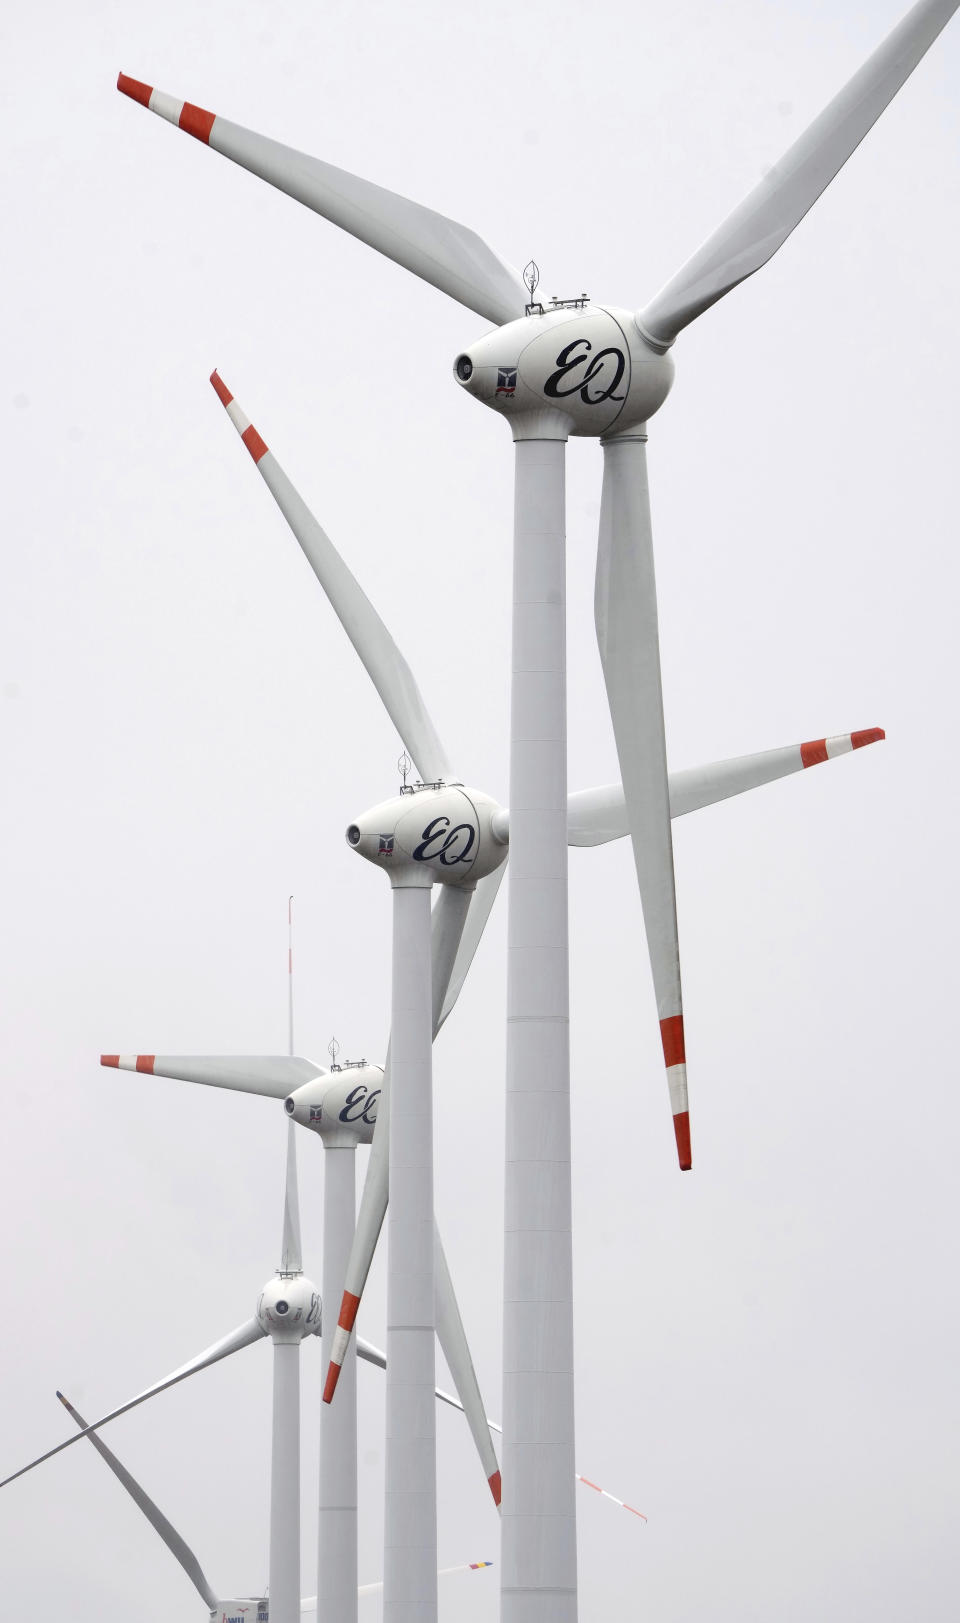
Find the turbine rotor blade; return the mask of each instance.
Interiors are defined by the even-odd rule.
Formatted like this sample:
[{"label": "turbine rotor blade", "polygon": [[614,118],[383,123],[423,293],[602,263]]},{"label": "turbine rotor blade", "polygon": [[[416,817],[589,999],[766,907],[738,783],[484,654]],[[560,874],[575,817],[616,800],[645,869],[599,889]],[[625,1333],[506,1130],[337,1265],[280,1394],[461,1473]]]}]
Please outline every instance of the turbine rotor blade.
[{"label": "turbine rotor blade", "polygon": [[[480,1561],[471,1563],[461,1564],[438,1570],[438,1577],[470,1570],[481,1570],[492,1567],[494,1563],[487,1561]],[[359,1586],[357,1591],[359,1596],[364,1596],[381,1593],[383,1589],[383,1580]],[[301,1600],[301,1613],[307,1613],[316,1610],[318,1597],[314,1596]]]},{"label": "turbine rotor blade", "polygon": [[499,1511],[501,1498],[501,1475],[499,1462],[491,1437],[480,1389],[438,1228],[434,1223],[435,1253],[435,1303],[437,1336],[455,1384],[481,1463],[484,1475]]},{"label": "turbine rotor blade", "polygon": [[214,1363],[242,1349],[263,1337],[264,1333],[257,1319],[253,1319],[238,1328],[159,1382],[146,1389],[127,1402],[114,1409],[85,1429],[41,1455],[0,1482],[1,1488],[93,1432],[154,1396]]},{"label": "turbine rotor blade", "polygon": [[596,629],[629,818],[655,992],[680,1168],[685,1171],[692,1165],[671,826],[660,669],[656,595],[645,459],[645,436],[604,442],[604,469],[595,596]]},{"label": "turbine rotor blade", "polygon": [[682,329],[772,257],[841,169],[956,11],[959,0],[920,0],[845,86],[756,187],[638,316],[639,325],[659,346],[670,346]]},{"label": "turbine rotor blade", "polygon": [[103,1066],[251,1093],[283,1100],[300,1086],[317,1077],[328,1074],[326,1069],[305,1058],[292,1056],[167,1056],[147,1054],[133,1055],[105,1055],[99,1058]]},{"label": "turbine rotor blade", "polygon": [[[325,1381],[323,1401],[332,1401],[387,1208],[389,1179],[390,1059],[388,1051],[370,1155],[346,1275],[344,1291]],[[466,922],[481,886],[471,893],[457,887],[441,886],[431,917],[433,1032],[435,1038]]]},{"label": "turbine rotor blade", "polygon": [[383,704],[425,782],[449,781],[455,777],[409,666],[362,589],[265,444],[215,370],[210,381],[304,553],[346,633],[366,669]]},{"label": "turbine rotor blade", "polygon": [[736,758],[678,772],[670,776],[671,815],[675,818],[856,750],[884,739],[884,729],[874,728],[812,741]]},{"label": "turbine rotor blade", "polygon": [[[721,761],[668,774],[671,819],[740,794],[767,783],[885,739],[884,729],[873,728]],[[573,793],[568,798],[568,844],[575,846],[594,846],[628,836],[630,829],[622,784],[612,784]]]},{"label": "turbine rotor blade", "polygon": [[120,91],[309,208],[481,316],[498,325],[523,317],[528,295],[519,273],[507,264],[472,230],[408,199],[121,74],[116,85]]},{"label": "turbine rotor blade", "polygon": [[195,1555],[186,1542],[143,1489],[96,1433],[89,1429],[86,1421],[59,1390],[56,1395],[78,1427],[97,1451],[143,1513],[180,1565],[211,1612],[218,1610],[218,1600]]},{"label": "turbine rotor blade", "polygon": [[439,1012],[435,1017],[436,1031],[440,1029],[456,1004],[484,931],[508,865],[505,859],[495,871],[479,881],[473,894],[447,987]]}]

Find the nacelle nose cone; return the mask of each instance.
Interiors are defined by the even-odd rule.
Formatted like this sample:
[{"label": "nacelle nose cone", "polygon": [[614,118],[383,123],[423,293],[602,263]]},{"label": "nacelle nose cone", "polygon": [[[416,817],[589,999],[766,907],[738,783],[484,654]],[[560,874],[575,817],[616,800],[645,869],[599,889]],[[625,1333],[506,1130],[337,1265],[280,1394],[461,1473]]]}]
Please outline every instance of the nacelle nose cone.
[{"label": "nacelle nose cone", "polygon": [[311,1080],[289,1096],[285,1102],[285,1110],[297,1123],[319,1133],[325,1141],[343,1144],[368,1144],[372,1141],[383,1078],[382,1068],[374,1065],[345,1065],[342,1070]]},{"label": "nacelle nose cone", "polygon": [[496,869],[505,857],[504,847],[493,834],[493,819],[499,808],[490,797],[462,786],[442,786],[413,788],[365,813],[346,829],[347,842],[363,857],[387,871],[394,885],[439,883],[471,885]]},{"label": "nacelle nose cone", "polygon": [[631,313],[587,304],[573,308],[548,309],[543,315],[531,315],[492,331],[455,359],[454,374],[462,389],[509,418],[549,409],[563,413],[569,420],[571,434],[597,437],[642,423],[662,405],[674,376],[672,358],[655,352],[642,338]]},{"label": "nacelle nose cone", "polygon": [[257,1318],[266,1335],[282,1343],[296,1343],[308,1335],[321,1332],[321,1298],[316,1286],[304,1275],[277,1276],[265,1286],[258,1301]]}]

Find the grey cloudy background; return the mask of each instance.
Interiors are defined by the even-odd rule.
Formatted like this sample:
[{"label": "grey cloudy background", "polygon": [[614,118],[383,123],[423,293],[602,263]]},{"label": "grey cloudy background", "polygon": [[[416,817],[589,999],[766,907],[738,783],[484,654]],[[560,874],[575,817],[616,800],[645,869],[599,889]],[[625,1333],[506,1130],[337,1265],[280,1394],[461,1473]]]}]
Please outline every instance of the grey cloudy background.
[{"label": "grey cloudy background", "polygon": [[[67,1433],[54,1388],[92,1415],[151,1382],[249,1316],[279,1253],[283,1119],[272,1103],[100,1070],[100,1051],[283,1052],[286,895],[296,893],[297,1048],[321,1060],[333,1032],[349,1056],[383,1057],[388,1013],[389,892],[342,841],[350,817],[393,790],[398,740],[205,379],[216,364],[398,635],[464,777],[506,801],[512,453],[505,429],[452,385],[451,359],[483,330],[479,320],[115,93],[120,69],[466,220],[518,266],[535,255],[546,295],[581,292],[634,308],[650,296],[848,77],[905,9],[904,0],[690,0],[543,4],[104,4],[8,9],[3,26],[6,196],[2,649],[5,1321],[0,1465],[11,1470]],[[880,724],[887,743],[685,820],[675,830],[696,1170],[677,1174],[632,859],[625,843],[571,855],[579,1469],[650,1514],[647,1528],[584,1490],[579,1497],[582,1616],[730,1623],[955,1617],[956,1397],[957,443],[960,24],[954,23],[778,258],[680,339],[675,393],[652,426],[650,451],[669,748],[675,766]],[[188,1538],[222,1593],[255,1592],[266,1580],[270,1355],[264,1344],[112,1426],[107,1437]],[[203,1603],[85,1444],[0,1495],[4,1610],[11,1616],[153,1623],[203,1617]],[[436,1056],[438,1209],[489,1409],[499,1410],[505,908],[500,906]],[[570,786],[618,775],[591,622],[600,456],[579,441],[569,452]],[[440,1418],[440,1561],[498,1559],[497,1525],[463,1425]],[[383,1382],[361,1374],[361,1575],[381,1574]],[[304,1593],[313,1589],[320,1344],[305,1349]],[[469,1623],[497,1616],[497,1572],[446,1580],[443,1617]],[[322,1151],[300,1144],[308,1267],[319,1271]],[[382,1257],[361,1316],[368,1338],[385,1336]]]}]

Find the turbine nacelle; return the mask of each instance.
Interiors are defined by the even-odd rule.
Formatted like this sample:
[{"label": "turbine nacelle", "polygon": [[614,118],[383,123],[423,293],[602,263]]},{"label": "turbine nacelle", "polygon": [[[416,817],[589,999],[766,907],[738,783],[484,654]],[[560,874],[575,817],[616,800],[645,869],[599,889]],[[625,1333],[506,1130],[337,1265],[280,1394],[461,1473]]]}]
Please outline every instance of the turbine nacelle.
[{"label": "turbine nacelle", "polygon": [[315,1285],[304,1274],[285,1275],[278,1274],[264,1287],[258,1302],[257,1319],[264,1333],[278,1344],[297,1344],[308,1335],[321,1332],[321,1297]]},{"label": "turbine nacelle", "polygon": [[297,1123],[317,1132],[332,1147],[371,1143],[377,1118],[377,1109],[384,1075],[383,1068],[361,1061],[335,1068],[332,1074],[316,1078],[300,1087],[285,1100],[284,1109]]},{"label": "turbine nacelle", "polygon": [[642,336],[632,311],[594,305],[581,298],[514,321],[491,332],[457,357],[453,372],[460,386],[489,407],[512,419],[547,410],[558,413],[569,422],[566,432],[575,436],[597,437],[639,426],[659,409],[671,388],[674,372],[673,361]]},{"label": "turbine nacelle", "polygon": [[474,790],[440,783],[405,787],[399,795],[369,810],[346,829],[347,842],[363,857],[387,871],[394,888],[440,884],[471,887],[499,867],[506,857],[506,846],[493,831],[501,808],[489,797]]}]

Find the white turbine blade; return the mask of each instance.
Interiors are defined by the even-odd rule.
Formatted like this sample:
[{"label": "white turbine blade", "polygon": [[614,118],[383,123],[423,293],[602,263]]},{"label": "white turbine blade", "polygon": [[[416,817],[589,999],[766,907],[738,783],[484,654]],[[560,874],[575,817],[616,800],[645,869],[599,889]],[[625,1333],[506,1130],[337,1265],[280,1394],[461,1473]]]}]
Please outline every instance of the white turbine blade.
[{"label": "white turbine blade", "polygon": [[580,1483],[616,1504],[646,1523],[648,1519],[645,1514],[623,1501],[581,1474],[577,1473],[576,1477]]},{"label": "white turbine blade", "polygon": [[302,1251],[296,1151],[295,1123],[288,1117],[282,1241],[281,1274],[296,1274],[302,1272]]},{"label": "white turbine blade", "polygon": [[[388,1051],[370,1155],[345,1280],[345,1286],[324,1387],[324,1402],[332,1401],[387,1208],[389,1181],[390,1057]],[[433,1035],[437,1034],[443,1008],[469,911],[485,880],[472,894],[455,887],[441,886],[431,916],[432,993],[433,997]]]},{"label": "white turbine blade", "polygon": [[0,1482],[1,1488],[75,1443],[88,1434],[124,1414],[152,1397],[216,1362],[263,1338],[264,1332],[256,1318],[239,1327],[165,1378],[146,1389],[130,1400],[106,1414],[84,1430],[41,1455]]},{"label": "white turbine blade", "polygon": [[484,1475],[499,1511],[501,1498],[501,1475],[499,1463],[491,1437],[480,1389],[439,1232],[435,1221],[435,1295],[436,1333],[456,1387],[481,1463]]},{"label": "white turbine blade", "polygon": [[[673,819],[886,738],[883,729],[874,728],[725,760],[669,774],[670,812]],[[612,784],[571,794],[568,800],[568,844],[575,846],[593,846],[628,836],[630,832],[622,784]]]},{"label": "white turbine blade", "polygon": [[508,865],[505,859],[498,868],[478,883],[472,898],[446,991],[436,1021],[436,1032],[442,1027],[457,1001],[481,939]]},{"label": "white turbine blade", "polygon": [[677,772],[670,776],[671,816],[678,817],[879,741],[885,738],[884,729],[874,728],[771,750]]},{"label": "white turbine blade", "polygon": [[596,629],[627,807],[651,964],[680,1166],[685,1171],[691,1166],[690,1133],[671,827],[660,669],[656,594],[643,438],[630,438],[605,444],[595,602]]},{"label": "white turbine blade", "polygon": [[[475,1571],[493,1567],[493,1562],[482,1561],[471,1563],[462,1564],[443,1569],[438,1569],[437,1577],[441,1577],[470,1570]],[[362,1585],[358,1589],[358,1596],[372,1595],[382,1593],[383,1589],[383,1581]],[[304,1610],[309,1609],[304,1602]]]},{"label": "white turbine blade", "polygon": [[100,1057],[101,1066],[116,1068],[266,1096],[284,1100],[291,1092],[316,1077],[327,1074],[327,1069],[301,1057],[281,1056],[216,1056],[106,1055]]},{"label": "white turbine blade", "polygon": [[78,1427],[83,1432],[145,1516],[176,1559],[210,1610],[217,1611],[218,1599],[211,1587],[193,1551],[139,1484],[94,1431],[90,1431],[85,1420],[63,1394],[58,1391],[56,1395]]},{"label": "white turbine blade", "polygon": [[519,273],[507,264],[472,230],[412,201],[121,74],[116,85],[120,91],[309,208],[491,322],[501,325],[523,316],[528,295]]},{"label": "white turbine blade", "polygon": [[255,428],[251,424],[215,370],[211,383],[305,555],[424,781],[452,780],[455,776],[411,671],[391,635],[341,557]]},{"label": "white turbine blade", "polygon": [[[475,1571],[493,1567],[493,1563],[488,1561],[480,1561],[471,1563],[461,1564],[444,1569],[438,1569],[438,1577],[445,1576],[469,1570]],[[358,1587],[358,1596],[365,1596],[383,1593],[383,1580],[367,1584]],[[317,1610],[317,1596],[306,1598],[301,1601],[301,1613],[307,1613]]]},{"label": "white turbine blade", "polygon": [[637,317],[642,329],[659,344],[670,345],[682,329],[772,257],[843,166],[955,12],[960,0],[920,0],[832,101],[737,208]]}]

